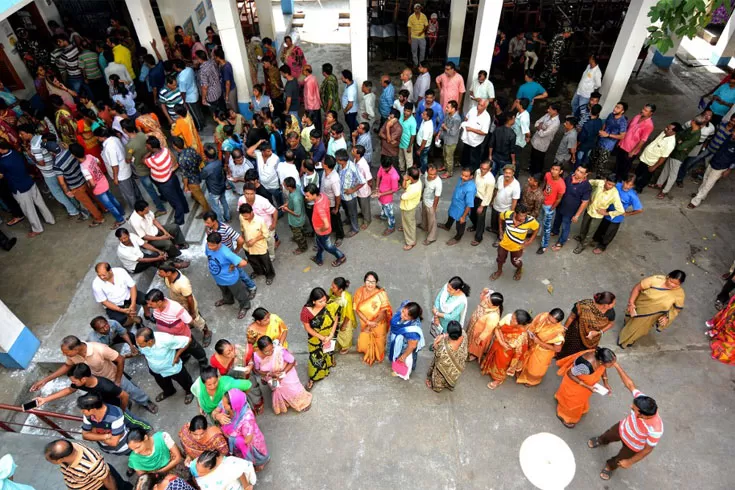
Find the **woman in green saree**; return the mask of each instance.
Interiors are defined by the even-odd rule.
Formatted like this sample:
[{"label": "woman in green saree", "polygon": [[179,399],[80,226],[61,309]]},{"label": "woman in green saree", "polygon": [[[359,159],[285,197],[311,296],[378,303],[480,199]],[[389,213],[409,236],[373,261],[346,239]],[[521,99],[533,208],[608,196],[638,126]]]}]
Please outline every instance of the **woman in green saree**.
[{"label": "woman in green saree", "polygon": [[312,290],[306,303],[301,312],[300,318],[308,336],[308,346],[309,356],[307,373],[310,378],[306,386],[307,391],[311,390],[314,383],[328,376],[331,367],[335,366],[334,354],[336,329],[341,323],[340,313],[342,307],[336,302],[328,303],[328,296],[323,288],[317,287]]},{"label": "woman in green saree", "polygon": [[128,436],[128,446],[131,450],[128,464],[139,476],[148,473],[165,474],[174,470],[177,475],[185,479],[189,479],[188,471],[183,463],[184,457],[181,451],[171,436],[166,432],[157,432],[152,435],[140,428],[132,428]]},{"label": "woman in green saree", "polygon": [[251,381],[244,379],[236,379],[226,375],[220,376],[217,368],[209,366],[200,370],[200,377],[195,380],[191,388],[191,392],[196,398],[202,413],[210,416],[213,420],[219,424],[228,424],[230,420],[225,420],[222,415],[217,416],[212,413],[218,406],[222,399],[225,393],[232,389],[238,389],[245,392],[252,387]]}]

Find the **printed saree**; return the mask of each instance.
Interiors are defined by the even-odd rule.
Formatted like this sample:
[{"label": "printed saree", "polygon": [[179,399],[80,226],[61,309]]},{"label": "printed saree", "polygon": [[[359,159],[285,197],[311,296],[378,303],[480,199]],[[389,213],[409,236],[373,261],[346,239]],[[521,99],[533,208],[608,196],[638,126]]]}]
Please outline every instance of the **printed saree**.
[{"label": "printed saree", "polygon": [[[312,381],[317,381],[323,379],[328,376],[330,372],[330,368],[334,366],[334,352],[325,353],[322,349],[322,343],[319,337],[313,336],[308,337],[308,345],[309,359],[307,372],[309,377]],[[322,336],[328,336],[335,322],[339,325],[340,319],[339,315],[340,307],[335,303],[329,303],[309,321],[310,325],[312,329]]]},{"label": "printed saree", "polygon": [[518,325],[509,325],[509,313],[501,322],[503,325],[496,328],[495,336],[501,335],[509,349],[506,349],[496,338],[481,364],[481,372],[484,374],[489,374],[495,382],[501,383],[505,380],[507,376],[512,376],[521,371],[523,364],[523,359],[528,347],[528,335],[525,327]]},{"label": "printed saree", "polygon": [[204,435],[201,439],[196,439],[191,433],[189,429],[189,422],[186,422],[180,430],[178,435],[187,456],[193,459],[199,457],[204,451],[211,450],[215,450],[224,455],[229,453],[228,441],[221,431],[215,427],[209,427]]},{"label": "printed saree", "polygon": [[446,388],[453,391],[465,367],[468,350],[468,335],[463,335],[461,344],[458,349],[454,351],[447,336],[440,340],[434,351],[434,358],[427,375],[427,379],[434,391],[439,392]]},{"label": "printed saree", "polygon": [[601,331],[610,321],[606,315],[598,309],[596,305],[592,299],[584,299],[575,304],[577,314],[575,319],[566,331],[564,343],[562,350],[558,353],[557,358],[561,359],[587,349],[594,349],[600,342],[602,335],[595,336],[592,339],[588,338],[588,334],[593,331]]},{"label": "printed saree", "polygon": [[709,333],[711,337],[711,341],[710,345],[712,358],[726,364],[735,365],[735,296],[732,296],[727,306],[715,315],[709,322],[712,325]]},{"label": "printed saree", "polygon": [[376,362],[382,362],[385,356],[385,348],[390,319],[393,314],[387,293],[382,289],[376,289],[370,292],[363,286],[357,289],[353,298],[354,309],[358,316],[362,315],[370,322],[380,320],[374,328],[368,331],[368,326],[361,321],[361,332],[358,338],[357,350],[364,354],[363,361],[371,366]]},{"label": "printed saree", "polygon": [[[249,461],[257,468],[266,464],[270,459],[264,436],[257,423],[255,415],[248,403],[245,395],[242,391],[235,389],[229,391],[228,394],[232,411],[230,423],[221,426],[222,431],[228,438],[229,450],[231,454]],[[225,412],[224,402],[220,402],[219,408]]]},{"label": "printed saree", "polygon": [[484,356],[493,338],[494,329],[497,327],[500,321],[500,308],[492,305],[488,295],[487,299],[483,298],[480,303],[472,314],[470,318],[467,330],[468,344],[468,355],[473,356],[479,360]]},{"label": "printed saree", "polygon": [[353,344],[353,334],[356,322],[353,300],[352,295],[347,291],[343,291],[340,296],[336,296],[330,290],[329,301],[336,303],[340,306],[341,312],[340,316],[343,320],[341,325],[337,328],[337,349],[344,350],[351,348]]},{"label": "printed saree", "polygon": [[[624,347],[630,346],[643,336],[647,335],[654,326],[659,332],[669,327],[684,307],[685,295],[684,291],[681,287],[674,289],[667,289],[663,287],[666,279],[662,274],[646,278],[641,281],[641,291],[635,302],[637,316],[631,317],[626,314],[625,325],[619,335],[618,344]],[[660,327],[659,320],[665,316],[669,318],[666,325]]]}]

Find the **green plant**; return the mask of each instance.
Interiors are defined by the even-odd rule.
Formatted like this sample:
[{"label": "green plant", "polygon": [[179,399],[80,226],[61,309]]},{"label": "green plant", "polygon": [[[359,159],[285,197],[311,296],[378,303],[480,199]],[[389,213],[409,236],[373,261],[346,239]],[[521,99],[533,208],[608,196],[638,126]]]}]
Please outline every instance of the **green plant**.
[{"label": "green plant", "polygon": [[649,35],[648,42],[657,48],[660,52],[664,53],[675,46],[672,37],[685,38],[691,38],[696,36],[698,31],[708,25],[711,21],[713,12],[721,6],[725,7],[728,13],[732,13],[732,6],[730,1],[722,0],[659,0],[649,11],[648,15],[652,23],[658,24],[648,27]]}]

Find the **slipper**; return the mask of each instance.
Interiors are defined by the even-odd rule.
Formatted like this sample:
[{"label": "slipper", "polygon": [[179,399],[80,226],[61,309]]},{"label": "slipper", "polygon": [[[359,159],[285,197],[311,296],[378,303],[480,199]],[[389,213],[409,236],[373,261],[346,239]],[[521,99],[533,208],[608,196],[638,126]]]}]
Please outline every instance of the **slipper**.
[{"label": "slipper", "polygon": [[448,179],[452,177],[452,176],[447,173],[445,173],[439,176],[441,177],[439,178],[444,179]]},{"label": "slipper", "polygon": [[101,225],[104,221],[94,221],[87,226],[90,228],[95,228]]},{"label": "slipper", "polygon": [[191,403],[193,401],[194,397],[194,395],[190,393],[187,393],[184,399],[184,403],[187,405]]},{"label": "slipper", "polygon": [[518,281],[522,278],[522,269],[517,269],[513,277],[513,280]]},{"label": "slipper", "polygon": [[612,472],[611,470],[607,469],[607,467],[606,467],[601,471],[600,476],[601,479],[607,481],[610,479]]},{"label": "slipper", "polygon": [[663,193],[659,193],[656,197],[656,199],[663,200],[666,196],[667,195]]},{"label": "slipper", "polygon": [[571,429],[575,427],[576,425],[577,424],[568,423],[564,421],[561,417],[557,415],[557,417],[562,424],[567,428]]},{"label": "slipper", "polygon": [[576,247],[575,248],[573,251],[574,254],[581,254],[585,249],[585,247],[581,244]]},{"label": "slipper", "polygon": [[398,229],[398,231],[402,231],[404,230],[403,226],[399,226]]},{"label": "slipper", "polygon": [[403,249],[404,251],[408,251],[415,247],[415,243],[414,245],[404,245]]},{"label": "slipper", "polygon": [[588,447],[592,449],[599,447],[601,445],[600,438],[598,437],[593,437],[588,440]]},{"label": "slipper", "polygon": [[564,246],[558,243],[553,246],[552,247],[552,251],[556,252],[560,251],[563,247]]},{"label": "slipper", "polygon": [[305,252],[305,250],[297,249],[296,249],[292,251],[293,256],[294,255],[299,255]]},{"label": "slipper", "polygon": [[118,221],[120,222],[115,222],[110,228],[110,230],[115,230],[125,224],[125,221]]},{"label": "slipper", "polygon": [[500,383],[499,383],[495,381],[488,383],[487,386],[489,389],[493,390],[497,389],[500,385]]},{"label": "slipper", "polygon": [[369,226],[369,224],[367,223],[363,223],[360,227],[361,230],[366,230]]},{"label": "slipper", "polygon": [[339,259],[336,260],[331,263],[332,267],[338,267],[345,263],[347,259],[346,260],[346,256],[344,256]]},{"label": "slipper", "polygon": [[502,272],[500,271],[496,271],[496,272],[492,274],[489,278],[493,281],[497,280],[502,274]]},{"label": "slipper", "polygon": [[309,380],[305,386],[305,390],[309,392],[313,389],[314,383],[314,381],[313,380]]},{"label": "slipper", "polygon": [[213,335],[211,330],[207,329],[203,335],[202,346],[206,348],[207,347],[211,344],[212,339]]},{"label": "slipper", "polygon": [[593,253],[598,255],[603,253],[606,251],[598,247],[593,250]]},{"label": "slipper", "polygon": [[13,226],[21,222],[26,218],[24,217],[16,217],[6,222],[7,226]]},{"label": "slipper", "polygon": [[338,352],[342,355],[348,354],[350,350],[349,348],[347,349],[343,349]]},{"label": "slipper", "polygon": [[383,231],[382,235],[384,236],[387,236],[393,233],[394,233],[395,229],[393,228],[387,228]]},{"label": "slipper", "polygon": [[237,318],[240,319],[244,319],[249,309],[250,308],[241,308],[238,313]]},{"label": "slipper", "polygon": [[430,245],[436,241],[434,240],[431,241],[425,240],[421,243],[426,246]]},{"label": "slipper", "polygon": [[221,300],[216,301],[214,305],[216,307],[220,307],[229,304],[233,304],[227,302],[223,299],[219,299]]},{"label": "slipper", "polygon": [[165,395],[165,393],[161,392],[156,396],[155,401],[159,403],[166,399],[167,398],[173,395]]},{"label": "slipper", "polygon": [[310,260],[319,266],[322,266],[323,264],[323,262],[318,261],[315,256],[311,257],[310,256]]}]

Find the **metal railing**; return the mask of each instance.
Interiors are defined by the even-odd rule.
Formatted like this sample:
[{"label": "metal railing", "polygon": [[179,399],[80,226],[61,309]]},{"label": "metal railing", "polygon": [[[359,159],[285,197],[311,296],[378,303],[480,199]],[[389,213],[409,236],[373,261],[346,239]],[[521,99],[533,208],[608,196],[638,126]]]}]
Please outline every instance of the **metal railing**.
[{"label": "metal railing", "polygon": [[80,434],[80,431],[67,430],[61,427],[52,420],[52,418],[77,422],[82,423],[82,417],[71,415],[34,409],[25,411],[19,406],[4,404],[0,403],[0,410],[36,415],[35,416],[40,420],[45,423],[48,427],[39,426],[23,423],[8,421],[0,421],[0,429],[9,432],[18,432],[10,426],[15,426],[26,427],[45,430],[52,430],[66,438],[73,438],[73,434]]}]

